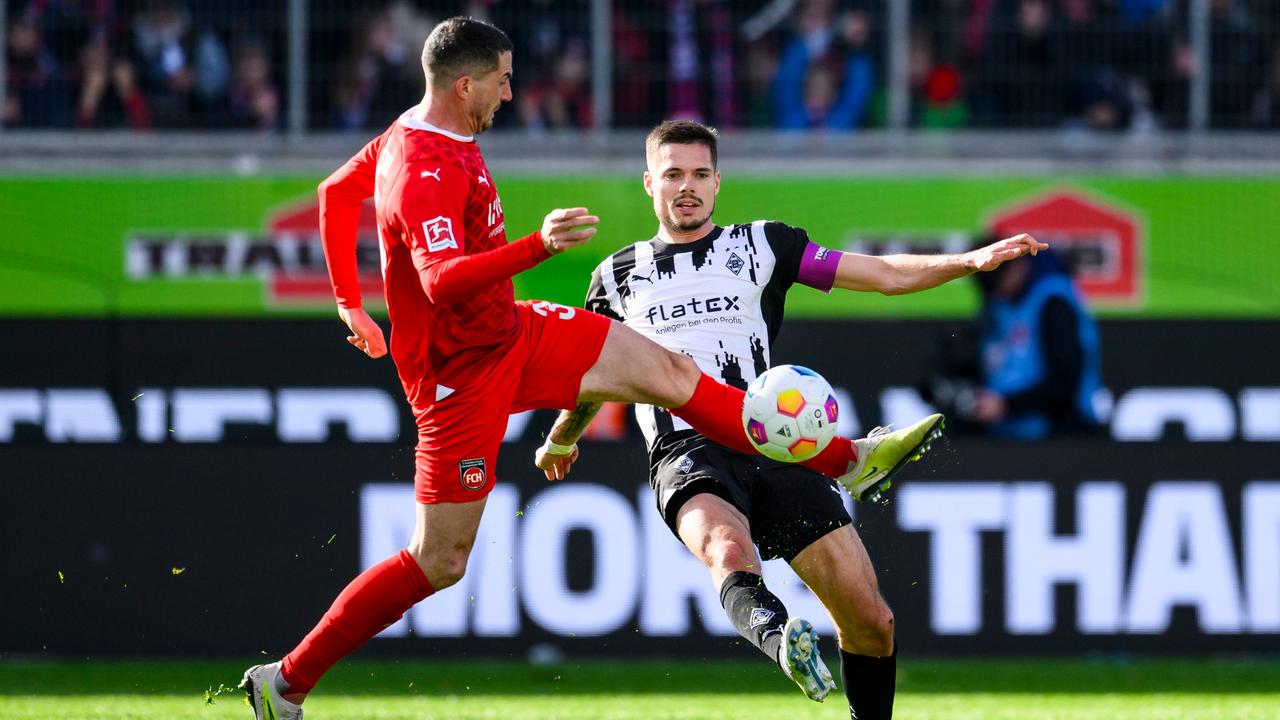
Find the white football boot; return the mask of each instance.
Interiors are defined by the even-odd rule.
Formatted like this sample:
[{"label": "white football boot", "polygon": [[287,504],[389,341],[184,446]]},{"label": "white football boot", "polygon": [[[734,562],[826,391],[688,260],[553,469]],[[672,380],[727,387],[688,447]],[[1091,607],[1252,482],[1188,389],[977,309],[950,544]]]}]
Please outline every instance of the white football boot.
[{"label": "white football boot", "polygon": [[254,711],[256,720],[301,720],[303,716],[302,706],[286,701],[275,689],[275,679],[280,672],[281,662],[265,665],[256,665],[246,670],[239,688],[244,690]]},{"label": "white football boot", "polygon": [[875,427],[867,437],[853,440],[859,458],[837,480],[855,500],[873,503],[881,501],[891,485],[892,478],[908,463],[917,460],[930,449],[932,443],[941,437],[945,421],[943,415],[935,413],[900,430],[894,431],[886,427]]},{"label": "white football boot", "polygon": [[793,680],[810,699],[821,702],[835,685],[832,675],[820,656],[817,635],[809,622],[799,617],[790,617],[783,630],[780,664],[785,674]]}]

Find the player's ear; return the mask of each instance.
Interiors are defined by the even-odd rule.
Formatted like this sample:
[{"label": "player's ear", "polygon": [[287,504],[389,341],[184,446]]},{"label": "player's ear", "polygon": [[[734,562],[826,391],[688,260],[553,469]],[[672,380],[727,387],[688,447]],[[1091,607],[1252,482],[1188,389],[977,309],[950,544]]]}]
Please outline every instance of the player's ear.
[{"label": "player's ear", "polygon": [[720,172],[716,169],[714,176],[715,183],[714,186],[714,194],[717,195],[719,194],[721,183],[721,177]]},{"label": "player's ear", "polygon": [[472,89],[472,77],[465,75],[461,75],[455,82],[453,87],[456,94],[459,98],[464,100],[468,99]]},{"label": "player's ear", "polygon": [[647,194],[651,197],[653,197],[654,193],[652,186],[653,179],[649,171],[646,170],[643,175],[643,184]]}]

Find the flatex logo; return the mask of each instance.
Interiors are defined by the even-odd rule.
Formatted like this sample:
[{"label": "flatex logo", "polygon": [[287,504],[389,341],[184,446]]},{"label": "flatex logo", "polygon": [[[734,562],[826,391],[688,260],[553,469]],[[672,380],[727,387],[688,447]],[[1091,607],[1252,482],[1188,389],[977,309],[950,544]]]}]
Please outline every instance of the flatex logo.
[{"label": "flatex logo", "polygon": [[664,322],[678,319],[691,315],[695,316],[741,309],[739,305],[740,296],[716,296],[708,298],[693,298],[686,302],[669,306],[664,303],[652,306],[648,309],[646,316],[652,326],[659,320]]},{"label": "flatex logo", "polygon": [[[276,306],[332,306],[333,298],[319,233],[319,206],[315,200],[305,200],[269,214],[263,230],[204,231],[197,229],[181,229],[169,231],[130,231],[125,238],[125,274],[133,282],[151,282],[192,279],[237,281],[260,279],[263,283],[265,304]],[[358,223],[356,252],[360,284],[366,301],[377,302],[384,294],[374,206],[370,200],[362,206]]]}]

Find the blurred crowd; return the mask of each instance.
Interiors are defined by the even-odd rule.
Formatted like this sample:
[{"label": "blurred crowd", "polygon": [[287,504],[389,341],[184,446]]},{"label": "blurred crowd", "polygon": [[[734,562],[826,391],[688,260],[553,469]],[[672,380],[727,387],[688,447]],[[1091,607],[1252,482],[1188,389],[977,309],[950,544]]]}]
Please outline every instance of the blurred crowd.
[{"label": "blurred crowd", "polygon": [[34,128],[274,128],[280,123],[281,107],[277,52],[280,46],[279,21],[259,3],[246,0],[188,3],[177,0],[17,0],[6,5],[4,125]]},{"label": "blurred crowd", "polygon": [[[911,0],[907,57],[911,125],[919,127],[1072,127],[1136,131],[1188,125],[1190,80],[1198,65],[1190,37],[1188,0]],[[6,4],[4,122],[10,127],[153,128],[280,128],[285,113],[286,3],[249,0],[14,0]],[[615,0],[612,5],[613,119],[615,126],[645,127],[665,118],[693,118],[725,128],[756,127],[850,131],[887,122],[887,0]],[[308,7],[307,118],[312,129],[368,129],[381,127],[423,93],[419,58],[422,41],[435,22],[454,13],[490,19],[511,34],[515,47],[515,111],[499,114],[500,124],[536,132],[593,127],[591,0],[310,0]],[[1268,0],[1210,0],[1210,120],[1213,128],[1280,128],[1280,2]]]}]

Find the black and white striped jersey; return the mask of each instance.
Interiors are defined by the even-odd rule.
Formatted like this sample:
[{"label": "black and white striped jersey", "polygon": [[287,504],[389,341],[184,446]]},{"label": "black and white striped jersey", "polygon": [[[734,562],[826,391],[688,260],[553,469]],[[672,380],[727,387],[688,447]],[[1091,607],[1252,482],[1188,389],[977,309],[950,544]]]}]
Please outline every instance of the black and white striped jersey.
[{"label": "black and white striped jersey", "polygon": [[[809,240],[804,230],[773,221],[715,227],[707,236],[692,243],[670,244],[656,238],[622,248],[601,263],[593,272],[585,308],[618,320],[665,347],[692,357],[704,372],[740,389],[769,367],[769,348],[782,322],[786,292],[796,282]],[[660,434],[690,428],[687,424],[662,409],[638,404],[636,414],[650,450]]]}]

